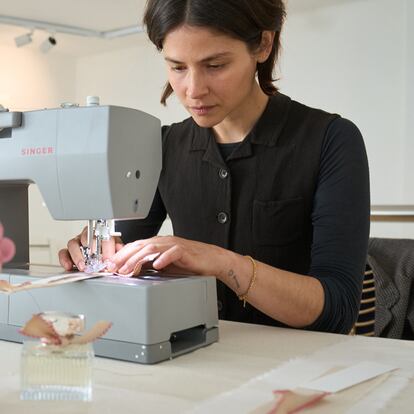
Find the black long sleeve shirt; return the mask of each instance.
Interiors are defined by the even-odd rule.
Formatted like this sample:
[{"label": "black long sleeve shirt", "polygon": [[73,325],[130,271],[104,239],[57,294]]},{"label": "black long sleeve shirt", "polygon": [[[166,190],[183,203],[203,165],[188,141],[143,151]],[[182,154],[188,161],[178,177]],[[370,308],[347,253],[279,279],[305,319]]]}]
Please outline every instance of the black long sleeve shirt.
[{"label": "black long sleeve shirt", "polygon": [[[117,226],[126,241],[155,236],[168,213],[171,217],[175,235],[220,245],[242,254],[248,254],[268,264],[298,273],[311,275],[319,280],[324,288],[325,300],[322,315],[307,329],[348,333],[357,316],[366,256],[369,227],[369,190],[368,165],[363,140],[357,127],[348,120],[305,107],[280,94],[270,99],[267,109],[249,135],[240,144],[218,145],[211,131],[197,127],[191,119],[164,129],[164,165],[159,187],[147,219],[119,222]],[[219,318],[280,326],[281,324],[249,306],[244,310],[233,291],[218,282]]]}]

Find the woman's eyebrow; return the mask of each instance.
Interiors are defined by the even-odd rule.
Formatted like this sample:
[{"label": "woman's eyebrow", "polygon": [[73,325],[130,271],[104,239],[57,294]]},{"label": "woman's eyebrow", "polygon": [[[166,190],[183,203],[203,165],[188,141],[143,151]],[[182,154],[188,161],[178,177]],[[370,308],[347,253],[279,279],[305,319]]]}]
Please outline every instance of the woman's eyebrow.
[{"label": "woman's eyebrow", "polygon": [[[207,57],[202,59],[200,62],[200,63],[204,63],[221,58],[230,56],[233,54],[230,52],[221,52],[223,53],[218,53]],[[184,62],[165,56],[165,60],[171,63],[178,64],[183,64]]]}]

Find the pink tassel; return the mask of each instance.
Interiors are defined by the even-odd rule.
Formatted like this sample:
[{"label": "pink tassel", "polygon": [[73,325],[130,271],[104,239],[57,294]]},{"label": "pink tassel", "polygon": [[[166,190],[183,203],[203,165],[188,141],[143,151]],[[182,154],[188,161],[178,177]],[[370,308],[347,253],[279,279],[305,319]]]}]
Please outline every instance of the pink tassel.
[{"label": "pink tassel", "polygon": [[0,222],[0,271],[3,263],[7,263],[8,262],[14,257],[16,250],[15,245],[11,239],[4,237],[4,228],[2,224]]}]

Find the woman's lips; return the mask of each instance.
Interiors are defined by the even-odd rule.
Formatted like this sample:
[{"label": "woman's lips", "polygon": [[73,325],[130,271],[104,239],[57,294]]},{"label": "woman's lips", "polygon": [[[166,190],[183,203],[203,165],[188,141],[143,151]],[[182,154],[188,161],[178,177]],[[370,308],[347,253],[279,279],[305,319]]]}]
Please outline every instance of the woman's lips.
[{"label": "woman's lips", "polygon": [[191,111],[200,116],[204,116],[209,114],[215,107],[216,106],[194,106],[190,107]]}]

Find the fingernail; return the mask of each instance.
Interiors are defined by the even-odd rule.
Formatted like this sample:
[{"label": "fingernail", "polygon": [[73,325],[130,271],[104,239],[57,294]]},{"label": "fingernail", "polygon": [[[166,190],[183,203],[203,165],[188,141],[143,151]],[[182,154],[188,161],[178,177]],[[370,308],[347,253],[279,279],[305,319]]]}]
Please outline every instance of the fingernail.
[{"label": "fingernail", "polygon": [[84,271],[85,267],[85,265],[83,261],[80,261],[77,265],[78,270],[83,271]]},{"label": "fingernail", "polygon": [[115,263],[108,261],[107,264],[107,269],[110,271],[115,271],[116,267]]},{"label": "fingernail", "polygon": [[127,274],[129,271],[128,266],[124,266],[119,269],[119,273],[123,274]]}]

